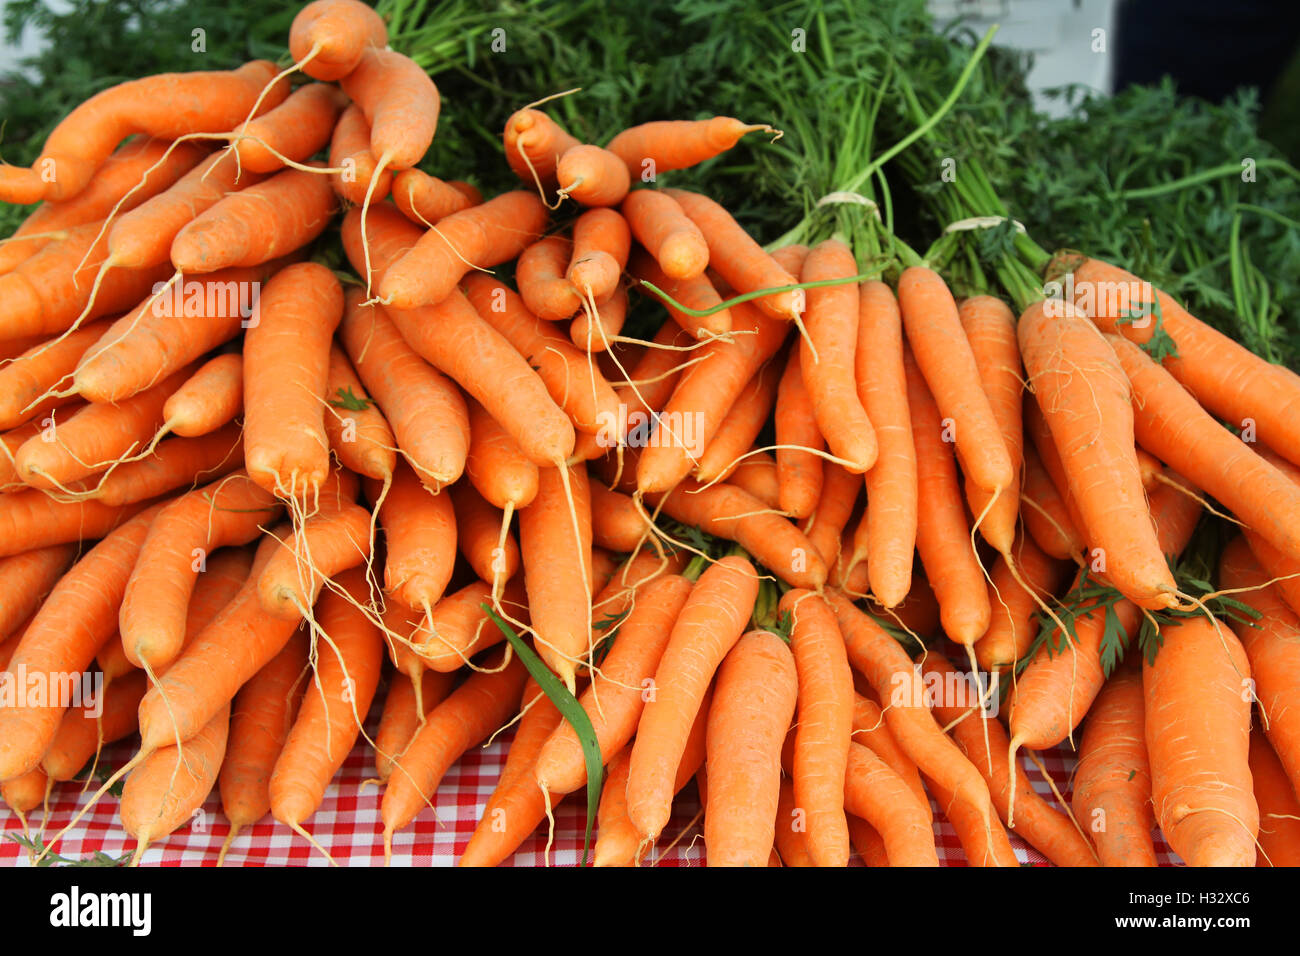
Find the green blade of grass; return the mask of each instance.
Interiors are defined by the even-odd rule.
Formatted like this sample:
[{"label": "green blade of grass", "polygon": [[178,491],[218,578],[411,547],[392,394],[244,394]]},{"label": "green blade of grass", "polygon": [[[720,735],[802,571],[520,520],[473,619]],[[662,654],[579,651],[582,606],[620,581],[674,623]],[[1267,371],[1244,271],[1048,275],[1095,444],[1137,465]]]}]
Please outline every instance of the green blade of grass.
[{"label": "green blade of grass", "polygon": [[509,624],[496,614],[488,604],[482,603],[481,607],[499,628],[539,687],[574,730],[582,746],[587,774],[587,816],[584,837],[583,867],[587,865],[591,837],[603,784],[603,765],[598,741],[589,717],[577,700]]}]

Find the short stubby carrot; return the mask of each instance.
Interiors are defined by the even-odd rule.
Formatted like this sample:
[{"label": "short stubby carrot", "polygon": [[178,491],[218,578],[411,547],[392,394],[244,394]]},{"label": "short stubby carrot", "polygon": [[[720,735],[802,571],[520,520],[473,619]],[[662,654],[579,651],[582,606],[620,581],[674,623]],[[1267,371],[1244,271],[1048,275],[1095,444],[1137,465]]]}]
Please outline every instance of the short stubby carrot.
[{"label": "short stubby carrot", "polygon": [[515,279],[527,309],[542,320],[557,321],[570,318],[581,308],[583,301],[564,273],[572,257],[572,242],[562,236],[547,236],[532,244],[521,253],[516,264]]},{"label": "short stubby carrot", "polygon": [[569,149],[561,156],[556,168],[557,183],[560,187],[559,194],[573,199],[585,207],[608,207],[617,205],[627,194],[631,182],[629,173],[621,158],[606,149],[588,144],[580,144]]},{"label": "short stubby carrot", "polygon": [[1260,819],[1252,788],[1248,758],[1251,714],[1250,687],[1251,668],[1244,649],[1229,629],[1218,622],[1195,617],[1160,626],[1162,643],[1153,661],[1143,662],[1145,733],[1152,780],[1152,804],[1163,835],[1177,854],[1191,866],[1254,866]]},{"label": "short stubby carrot", "polygon": [[630,193],[622,203],[621,210],[633,235],[669,279],[688,280],[702,275],[710,260],[710,250],[702,232],[673,197],[662,191],[641,188]]},{"label": "short stubby carrot", "polygon": [[[655,694],[642,712],[632,753],[627,793],[628,815],[645,841],[654,842],[670,817],[673,782],[692,726],[710,683],[722,660],[743,634],[758,593],[757,571],[742,557],[726,557],[709,567],[701,576],[676,621],[654,677]],[[775,743],[778,755],[784,724]]]},{"label": "short stubby carrot", "polygon": [[289,30],[289,51],[306,74],[323,82],[341,79],[355,69],[365,49],[372,47],[383,49],[388,39],[385,23],[373,7],[358,0],[313,0],[298,11]]},{"label": "short stubby carrot", "polygon": [[545,113],[530,107],[514,112],[507,120],[503,136],[505,157],[510,168],[524,181],[531,184],[535,178],[545,187],[555,188],[558,159],[571,148],[582,144]]},{"label": "short stubby carrot", "polygon": [[195,437],[208,434],[235,419],[243,408],[243,364],[241,355],[233,353],[219,355],[200,366],[167,400],[163,407],[164,423],[174,434],[185,437]]},{"label": "short stubby carrot", "polygon": [[409,467],[403,464],[396,472],[389,492],[379,510],[379,519],[386,540],[385,591],[411,609],[427,611],[440,600],[452,576],[456,557],[457,527],[451,499],[447,493],[431,494]]},{"label": "short stubby carrot", "polygon": [[631,245],[630,227],[625,218],[614,209],[595,208],[582,213],[574,223],[572,236],[573,254],[565,273],[566,278],[577,293],[588,296],[599,303],[613,293],[627,264]]},{"label": "short stubby carrot", "polygon": [[481,203],[481,197],[475,199],[451,184],[430,175],[417,168],[401,170],[393,177],[391,191],[393,201],[406,217],[415,223],[427,226],[435,224],[450,215]]},{"label": "short stubby carrot", "polygon": [[[705,818],[705,836],[709,866],[765,866],[775,838],[776,812],[780,794],[780,750],[794,712],[799,686],[794,657],[782,639],[767,631],[752,631],[737,640],[720,664],[707,726],[708,809]],[[629,807],[636,822],[633,783],[637,766],[637,748],[634,744],[632,774],[629,778]]]}]

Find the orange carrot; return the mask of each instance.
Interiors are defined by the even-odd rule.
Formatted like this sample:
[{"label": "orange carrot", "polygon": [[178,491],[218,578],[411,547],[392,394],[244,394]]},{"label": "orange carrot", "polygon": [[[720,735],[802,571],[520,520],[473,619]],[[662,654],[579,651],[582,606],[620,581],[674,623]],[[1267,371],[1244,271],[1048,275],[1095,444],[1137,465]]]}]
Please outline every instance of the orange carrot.
[{"label": "orange carrot", "polygon": [[1257,727],[1251,734],[1249,758],[1253,789],[1260,813],[1259,852],[1258,866],[1300,866],[1300,802],[1290,781],[1272,748]]},{"label": "orange carrot", "polygon": [[0,559],[0,637],[6,638],[16,633],[20,626],[33,615],[76,558],[78,547],[72,544],[57,544]]},{"label": "orange carrot", "polygon": [[545,187],[553,188],[556,184],[556,170],[559,159],[567,150],[581,144],[545,113],[531,108],[525,108],[514,113],[508,118],[504,131],[504,144],[507,163],[520,178],[531,184],[535,177]]},{"label": "orange carrot", "polygon": [[322,83],[310,83],[296,89],[283,103],[239,128],[240,137],[235,143],[241,165],[254,172],[271,173],[285,166],[284,157],[295,162],[305,162],[329,142],[337,118],[348,100],[337,88]]},{"label": "orange carrot", "polygon": [[631,174],[652,182],[657,173],[694,166],[733,148],[746,133],[760,130],[772,133],[771,127],[761,124],[746,124],[729,116],[716,116],[707,120],[691,121],[660,121],[645,123],[623,130],[609,142],[607,149],[621,158]]},{"label": "orange carrot", "polygon": [[1026,528],[1038,547],[1051,557],[1062,560],[1073,558],[1080,561],[1085,550],[1085,542],[1076,527],[1069,511],[1034,447],[1028,444],[1024,449],[1024,473],[1021,485],[1021,515]]},{"label": "orange carrot", "polygon": [[514,576],[520,566],[521,558],[516,537],[508,531],[502,536],[503,513],[484,499],[471,482],[461,481],[450,489],[455,516],[457,545],[475,573],[482,581],[499,586]]},{"label": "orange carrot", "polygon": [[780,508],[797,519],[811,515],[821,495],[824,478],[823,458],[813,452],[825,450],[825,441],[815,419],[812,397],[804,383],[801,365],[801,349],[792,349],[787,359],[776,399],[775,436],[777,446],[775,450]]},{"label": "orange carrot", "polygon": [[265,611],[283,620],[295,620],[313,606],[326,581],[365,562],[371,553],[368,539],[372,515],[362,507],[345,501],[334,507],[324,508],[301,524],[267,563],[258,583],[259,598]]},{"label": "orange carrot", "polygon": [[726,480],[738,465],[741,457],[747,453],[770,416],[775,403],[779,377],[774,360],[764,365],[743,389],[723,419],[695,469],[695,476],[706,483],[715,480]]},{"label": "orange carrot", "polygon": [[87,709],[71,709],[65,712],[55,735],[42,758],[41,768],[51,780],[59,782],[71,780],[84,769],[88,760],[95,756],[103,744],[111,743],[133,734],[137,726],[137,707],[147,688],[147,677],[142,671],[136,671],[123,678],[105,685],[93,713]]},{"label": "orange carrot", "polygon": [[314,0],[298,11],[292,23],[289,35],[290,53],[306,74],[318,80],[331,81],[343,78],[355,69],[365,49],[373,47],[382,49],[388,43],[387,31],[383,20],[372,7],[357,0]]},{"label": "orange carrot", "polygon": [[565,270],[572,257],[572,242],[560,236],[549,236],[538,240],[520,253],[516,268],[516,282],[525,305],[538,318],[549,321],[568,319],[580,309],[583,300],[564,275]]},{"label": "orange carrot", "polygon": [[379,481],[391,480],[396,467],[396,440],[388,423],[366,391],[345,353],[336,345],[331,345],[327,377],[324,425],[330,448],[346,469]]},{"label": "orange carrot", "polygon": [[6,557],[55,545],[103,537],[140,510],[142,505],[110,506],[94,501],[60,502],[39,489],[0,494],[0,558]]},{"label": "orange carrot", "polygon": [[385,782],[391,774],[394,764],[400,757],[429,712],[446,698],[455,683],[456,674],[425,670],[422,675],[418,701],[423,707],[423,714],[417,707],[417,694],[413,682],[398,676],[391,680],[374,740],[376,773]]},{"label": "orange carrot", "polygon": [[1161,645],[1153,661],[1144,661],[1145,733],[1152,780],[1152,801],[1162,833],[1175,852],[1191,866],[1255,866],[1255,843],[1260,823],[1248,761],[1251,703],[1248,691],[1251,671],[1247,656],[1234,635],[1220,624],[1195,617],[1160,626]]},{"label": "orange carrot", "polygon": [[[780,750],[795,709],[799,688],[794,658],[786,644],[770,631],[752,631],[737,639],[718,669],[717,685],[707,724],[708,811],[705,818],[705,838],[710,866],[764,866],[773,846],[780,787]],[[629,793],[636,779],[637,750],[634,746]],[[636,804],[628,797],[634,821]]]},{"label": "orange carrot", "polygon": [[580,144],[565,151],[557,164],[556,175],[560,196],[568,196],[584,206],[595,207],[607,207],[617,205],[629,193],[630,177],[627,167],[618,155],[594,145]]},{"label": "orange carrot", "polygon": [[903,779],[870,750],[861,744],[852,743],[849,747],[844,803],[846,809],[868,821],[882,838],[890,866],[939,866],[933,831],[919,800],[911,793]]},{"label": "orange carrot", "polygon": [[387,549],[384,574],[386,591],[409,608],[427,613],[442,597],[454,569],[457,542],[456,519],[451,498],[446,494],[431,494],[408,466],[400,465],[395,475],[390,491],[379,511],[379,521],[384,530]]},{"label": "orange carrot", "polygon": [[169,397],[163,407],[164,422],[176,436],[193,437],[208,434],[234,419],[243,408],[243,357],[237,353],[217,356],[204,364]]},{"label": "orange carrot", "polygon": [[[627,270],[645,294],[660,300],[674,323],[698,340],[728,333],[732,327],[732,318],[730,309],[722,309],[703,317],[694,316],[684,312],[642,287],[641,283],[653,284],[674,301],[694,310],[704,311],[720,305],[722,300],[713,283],[705,272],[690,278],[673,278],[667,275],[653,256],[638,247],[630,256]],[[647,191],[641,190],[632,194],[637,195]]]},{"label": "orange carrot", "polygon": [[1042,553],[1029,537],[1020,535],[1010,552],[1024,584],[1013,574],[1006,558],[1001,556],[996,560],[990,577],[989,596],[991,615],[989,627],[974,645],[976,658],[981,668],[990,671],[1005,671],[1027,653],[1037,632],[1034,619],[1040,606],[1034,595],[1044,602],[1050,600],[1064,582],[1067,565]]},{"label": "orange carrot", "polygon": [[840,558],[841,537],[862,491],[862,479],[838,464],[830,463],[827,468],[824,487],[816,508],[805,523],[804,530],[828,567],[834,566]]},{"label": "orange carrot", "polygon": [[379,169],[376,155],[372,153],[370,142],[370,126],[361,107],[354,103],[345,108],[334,128],[330,144],[329,167],[344,170],[329,177],[332,188],[337,195],[356,206],[364,203],[368,191],[372,203],[380,202],[389,195],[395,180],[389,169]]},{"label": "orange carrot", "polygon": [[612,295],[627,264],[631,243],[630,227],[621,214],[612,209],[596,208],[580,214],[573,227],[573,254],[565,274],[575,291],[598,302]]},{"label": "orange carrot", "polygon": [[147,500],[182,487],[207,483],[243,467],[243,450],[241,429],[233,423],[211,434],[195,438],[177,438],[162,442],[148,458],[124,465],[100,481],[92,480],[94,497],[108,505],[123,505]]},{"label": "orange carrot", "polygon": [[482,200],[481,195],[476,199],[459,189],[416,168],[399,171],[393,178],[391,190],[393,201],[406,217],[413,222],[428,226],[435,224],[450,215],[480,204]]},{"label": "orange carrot", "polygon": [[354,69],[340,79],[341,88],[363,112],[371,128],[370,140],[371,150],[380,167],[401,170],[413,167],[422,160],[434,137],[440,110],[440,98],[435,85],[424,69],[407,56],[379,45],[364,48]]},{"label": "orange carrot", "polygon": [[[704,571],[674,624],[670,638],[655,674],[656,696],[643,710],[632,754],[627,795],[628,815],[644,839],[653,843],[669,819],[673,780],[681,760],[690,727],[700,709],[704,693],[725,655],[741,637],[757,596],[758,580],[753,566],[741,557],[726,557]],[[778,753],[788,715],[775,741]]]}]

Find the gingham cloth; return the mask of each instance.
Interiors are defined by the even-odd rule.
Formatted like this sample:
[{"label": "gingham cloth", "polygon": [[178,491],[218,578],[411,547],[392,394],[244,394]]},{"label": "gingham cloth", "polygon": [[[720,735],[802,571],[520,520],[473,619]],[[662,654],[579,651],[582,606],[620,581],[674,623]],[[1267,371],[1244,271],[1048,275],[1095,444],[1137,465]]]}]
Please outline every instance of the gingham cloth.
[{"label": "gingham cloth", "polygon": [[[408,828],[394,835],[392,864],[396,866],[452,866],[464,850],[499,776],[513,732],[504,733],[490,746],[473,749],[451,768],[434,797],[434,809],[425,809]],[[360,741],[327,791],[322,805],[304,827],[341,866],[383,866],[379,787],[362,783],[375,775],[373,752]],[[141,864],[171,866],[214,865],[230,829],[215,791],[191,822],[145,852]],[[239,833],[226,857],[226,866],[323,866],[329,863],[301,837],[268,817]],[[581,861],[586,801],[581,790],[555,808],[555,830],[548,856],[545,821],[505,865],[519,866],[575,866]],[[105,796],[55,848],[64,858],[79,859],[101,851],[115,858],[130,854],[135,847],[118,820],[117,798]],[[698,796],[693,782],[679,796],[660,845],[671,848],[650,853],[644,865],[702,866],[705,860]],[[55,787],[44,830],[49,837],[61,830],[90,798],[79,781]],[[29,866],[27,851],[9,837],[23,832],[18,818],[6,809],[1,810],[0,864]],[[937,849],[942,865],[963,866],[967,864],[955,832],[934,805]],[[1068,801],[1074,757],[1060,747],[1042,755],[1044,766]],[[105,749],[104,766],[116,768],[132,756],[134,747],[124,743]],[[1013,834],[1010,840],[1022,864],[1047,865],[1045,859]],[[1036,790],[1055,803],[1046,781],[1029,765],[1028,772]],[[1157,857],[1163,865],[1179,862],[1157,833]],[[34,830],[40,828],[41,810],[35,810],[28,821]],[[855,854],[851,865],[862,865]]]}]

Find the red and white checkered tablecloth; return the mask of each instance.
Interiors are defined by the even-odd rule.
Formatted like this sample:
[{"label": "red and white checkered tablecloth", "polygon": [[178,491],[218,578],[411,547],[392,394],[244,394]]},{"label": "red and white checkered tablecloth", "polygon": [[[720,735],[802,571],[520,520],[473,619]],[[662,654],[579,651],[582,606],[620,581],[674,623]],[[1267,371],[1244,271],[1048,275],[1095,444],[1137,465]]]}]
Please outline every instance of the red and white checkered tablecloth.
[{"label": "red and white checkered tablecloth", "polygon": [[[513,732],[509,732],[489,746],[472,750],[448,772],[434,798],[434,808],[423,811],[411,826],[394,836],[393,866],[453,866],[462,853],[495,786]],[[323,804],[305,827],[340,866],[382,866],[381,789],[362,783],[375,775],[372,751],[360,741],[327,791]],[[215,790],[192,822],[145,852],[142,865],[186,866],[214,865],[229,828]],[[226,857],[226,866],[324,866],[328,862],[302,838],[269,817],[239,833]],[[526,841],[506,865],[525,866],[575,866],[581,861],[586,802],[581,790],[555,808],[555,833],[548,857],[545,823]],[[119,825],[116,797],[106,796],[55,849],[66,858],[79,859],[100,851],[116,858],[132,853],[134,844]],[[692,783],[679,796],[662,844],[677,841],[657,862],[664,866],[700,866],[705,858],[696,789]],[[78,781],[55,787],[45,824],[47,837],[61,830],[89,798]],[[18,818],[6,809],[0,809],[0,865],[29,866],[27,851],[9,837],[23,832]],[[965,866],[965,859],[955,833],[936,807],[934,811],[938,854],[943,865]],[[1073,757],[1062,748],[1043,754],[1045,767],[1068,800]],[[116,768],[134,753],[131,744],[119,744],[105,750],[104,766]],[[1010,839],[1022,863],[1046,865],[1044,858],[1013,834]],[[1157,853],[1162,864],[1179,862],[1157,833]],[[1050,801],[1054,799],[1047,784],[1032,767],[1028,771],[1036,788]],[[41,810],[36,810],[28,823],[39,829]],[[646,864],[655,861],[653,850]]]}]

